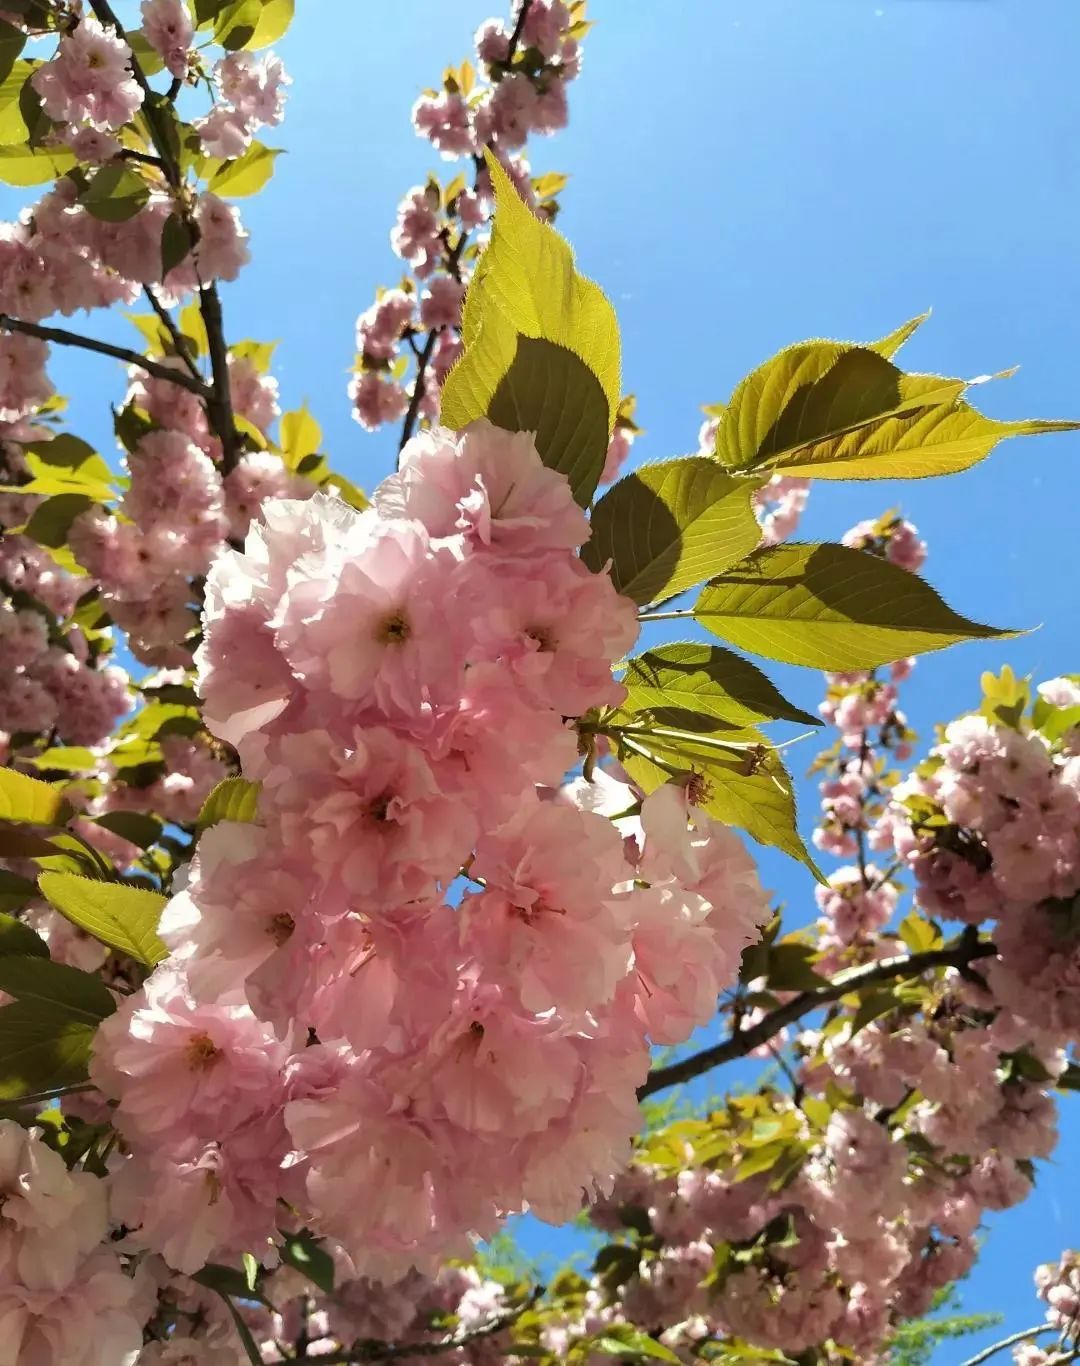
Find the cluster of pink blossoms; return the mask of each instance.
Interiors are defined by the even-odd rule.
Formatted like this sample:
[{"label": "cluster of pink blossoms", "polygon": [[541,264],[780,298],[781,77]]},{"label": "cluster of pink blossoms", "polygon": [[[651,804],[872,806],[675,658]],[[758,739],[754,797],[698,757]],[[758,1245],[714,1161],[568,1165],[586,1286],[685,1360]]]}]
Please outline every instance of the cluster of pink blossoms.
[{"label": "cluster of pink blossoms", "polygon": [[[81,629],[74,625],[61,634],[60,625],[93,582],[63,572],[45,549],[12,529],[23,526],[42,500],[38,496],[0,493],[0,583],[6,591],[0,602],[0,717],[6,730],[0,732],[0,758],[5,758],[12,735],[52,735],[69,744],[90,745],[101,742],[131,706],[126,672],[113,666],[100,667]],[[25,477],[20,447],[5,440],[0,457],[0,473],[11,484]]]},{"label": "cluster of pink blossoms", "polygon": [[1034,1278],[1039,1298],[1047,1303],[1046,1322],[1057,1333],[1058,1341],[1051,1347],[1037,1344],[1033,1341],[1022,1342],[1013,1348],[1013,1356],[1016,1366],[1051,1366],[1074,1359],[1080,1346],[1080,1256],[1074,1250],[1065,1250],[1057,1262],[1040,1265],[1035,1271]]},{"label": "cluster of pink blossoms", "polygon": [[1080,684],[1063,677],[1041,685],[1033,727],[975,713],[949,724],[927,763],[894,791],[889,833],[896,852],[915,876],[918,900],[932,914],[973,924],[992,919],[998,956],[986,970],[995,996],[1005,1007],[1066,1043],[1080,1037],[1080,938],[1076,908],[1080,887]]},{"label": "cluster of pink blossoms", "polygon": [[115,1244],[110,1244],[106,1185],[91,1173],[68,1170],[61,1155],[44,1144],[39,1132],[3,1118],[0,1122],[0,1352],[5,1361],[15,1363],[62,1363],[66,1366],[112,1366],[132,1360],[143,1344],[142,1328],[155,1303],[155,1286],[145,1270],[130,1266]]},{"label": "cluster of pink blossoms", "polygon": [[[428,422],[438,421],[440,385],[461,353],[459,329],[461,304],[478,245],[469,238],[488,223],[493,195],[482,153],[488,147],[498,156],[525,201],[540,212],[551,212],[553,201],[538,192],[522,150],[530,133],[551,134],[567,125],[567,86],[580,72],[581,7],[556,0],[517,0],[511,23],[490,19],[476,32],[476,58],[487,79],[478,85],[471,65],[446,73],[442,91],[426,91],[413,106],[413,126],[447,160],[468,159],[474,183],[457,180],[444,190],[434,178],[410,190],[400,204],[390,245],[413,273],[399,288],[384,290],[357,321],[357,371],[349,389],[357,421],[370,431],[404,417],[412,397],[404,382],[408,359],[401,349],[408,343],[418,358],[413,384],[421,386],[416,415]],[[612,471],[626,437],[617,434]]]},{"label": "cluster of pink blossoms", "polygon": [[441,429],[414,439],[363,515],[327,498],[269,502],[243,553],[225,552],[210,571],[199,675],[208,727],[238,750],[246,779],[261,783],[258,825],[221,824],[203,835],[188,885],[165,909],[160,930],[173,955],[99,1030],[92,1076],[117,1103],[114,1120],[133,1154],[114,1179],[121,1216],[140,1242],[182,1272],[274,1242],[283,1198],[317,1229],[341,1241],[361,1273],[390,1278],[468,1246],[466,1235],[491,1233],[504,1213],[527,1206],[547,1219],[566,1219],[625,1162],[638,1117],[635,1091],[649,1068],[649,1039],[675,1043],[705,1021],[768,910],[751,861],[736,837],[689,807],[683,788],[667,786],[644,802],[639,842],[590,807],[590,783],[557,790],[578,757],[573,718],[623,697],[611,668],[637,638],[636,608],[575,556],[590,529],[563,476],[542,466],[531,437],[476,423],[457,438]]}]

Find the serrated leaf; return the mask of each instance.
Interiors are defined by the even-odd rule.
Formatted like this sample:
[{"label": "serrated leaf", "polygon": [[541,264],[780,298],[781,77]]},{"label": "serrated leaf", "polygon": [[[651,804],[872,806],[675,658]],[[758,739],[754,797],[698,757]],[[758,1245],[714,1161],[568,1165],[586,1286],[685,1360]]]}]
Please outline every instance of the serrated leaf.
[{"label": "serrated leaf", "polygon": [[93,505],[94,500],[84,493],[62,493],[48,497],[36,507],[26,525],[24,534],[42,546],[59,547],[66,543],[71,524],[83,512]]},{"label": "serrated leaf", "polygon": [[84,1080],[96,1027],[31,1002],[16,1001],[0,1008],[0,1100],[15,1100],[24,1096],[36,1095]]},{"label": "serrated leaf", "polygon": [[57,826],[65,825],[73,814],[73,809],[60,792],[51,785],[3,766],[0,770],[0,820]]},{"label": "serrated leaf", "polygon": [[674,722],[673,712],[698,712],[726,726],[738,727],[776,720],[819,726],[821,720],[788,702],[759,668],[730,650],[691,642],[676,642],[650,650],[630,660],[621,680],[630,692],[622,711],[649,711],[659,723]]},{"label": "serrated leaf", "polygon": [[[28,924],[3,911],[0,915],[0,956],[32,956],[49,959],[49,951],[45,942]],[[13,909],[29,901],[36,893],[35,883],[0,869],[0,905]],[[23,884],[28,891],[17,890],[15,884]]]},{"label": "serrated leaf", "polygon": [[222,821],[250,823],[257,819],[260,784],[248,781],[240,777],[230,777],[219,782],[206,798],[198,818],[198,827],[201,832]]},{"label": "serrated leaf", "polygon": [[158,841],[162,833],[162,821],[156,817],[144,812],[124,810],[116,810],[95,818],[93,822],[141,849],[148,849]]},{"label": "serrated leaf", "polygon": [[645,466],[615,483],[598,502],[591,515],[592,534],[582,551],[582,561],[598,573],[609,560],[611,578],[618,591],[641,605],[677,594],[743,559],[760,543],[761,531],[751,503],[756,484],[727,474],[711,459],[693,456]]},{"label": "serrated leaf", "polygon": [[76,746],[58,746],[46,750],[26,761],[41,770],[54,770],[72,773],[81,773],[94,772],[99,762],[98,756],[89,748]]},{"label": "serrated leaf", "polygon": [[95,172],[86,189],[79,197],[79,201],[89,214],[100,220],[113,223],[126,221],[136,216],[149,200],[149,187],[141,176],[125,163],[109,163]]},{"label": "serrated leaf", "polygon": [[304,404],[300,409],[283,413],[280,423],[280,444],[284,461],[290,469],[295,469],[305,457],[319,452],[322,442],[322,428]]},{"label": "serrated leaf", "polygon": [[[496,193],[496,210],[491,241],[481,256],[467,294],[462,319],[463,356],[447,378],[441,397],[442,422],[457,429],[489,413],[492,400],[519,355],[519,339],[542,341],[573,354],[594,377],[606,400],[605,431],[602,451],[590,417],[587,431],[577,435],[569,426],[559,432],[570,448],[540,449],[546,463],[567,473],[579,502],[587,504],[599,478],[620,396],[618,330],[613,309],[599,287],[576,272],[570,247],[551,226],[540,221],[521,200],[504,170],[490,154],[485,155]],[[552,385],[573,380],[578,398],[587,388],[579,370],[554,351],[525,347],[520,357],[544,357],[547,379]],[[516,379],[513,391],[524,393],[529,386]],[[509,408],[511,395],[504,390],[501,408]],[[533,403],[541,382],[532,385]]]},{"label": "serrated leaf", "polygon": [[275,160],[281,153],[281,149],[272,149],[254,140],[241,157],[224,162],[213,174],[209,180],[208,189],[215,194],[230,198],[247,197],[261,190],[273,174]]},{"label": "serrated leaf", "polygon": [[699,806],[716,820],[742,829],[760,843],[780,849],[806,865],[820,881],[824,881],[797,830],[793,784],[776,750],[767,743],[759,732],[751,729],[723,733],[714,740],[706,736],[661,734],[655,728],[627,737],[631,742],[619,756],[624,767],[647,794],[679,774],[693,774],[698,778]]},{"label": "serrated leaf", "polygon": [[536,447],[545,463],[565,475],[578,502],[584,504],[591,498],[603,466],[600,454],[606,453],[610,431],[608,403],[596,375],[573,351],[550,341],[518,335],[513,359],[490,401],[486,415],[497,426],[508,431],[534,433]]},{"label": "serrated leaf", "polygon": [[278,41],[286,32],[293,21],[295,10],[295,0],[262,0],[259,16],[253,33],[244,46],[250,50],[257,50],[268,46]]},{"label": "serrated leaf", "polygon": [[869,553],[833,544],[786,544],[761,550],[705,586],[693,609],[694,617],[711,632],[743,649],[780,661],[835,672],[867,670],[911,655],[940,649],[962,640],[1006,637],[1017,633],[975,623],[953,611],[920,577]]},{"label": "serrated leaf", "polygon": [[181,214],[174,212],[167,216],[162,226],[161,253],[162,279],[187,258],[194,247],[194,237],[190,226]]},{"label": "serrated leaf", "polygon": [[103,943],[152,968],[168,954],[166,948],[157,935],[156,929],[166,898],[160,894],[118,883],[96,881],[69,873],[46,872],[39,879],[40,890],[53,907],[73,923]]},{"label": "serrated leaf", "polygon": [[890,360],[910,338],[930,317],[930,309],[923,313],[905,323],[876,342],[869,345],[868,349],[877,353]]},{"label": "serrated leaf", "polygon": [[100,978],[67,965],[53,962],[40,956],[0,955],[0,989],[21,1002],[38,1004],[44,1009],[53,1009],[66,1016],[94,1026],[115,1012],[116,1004],[112,995]]}]

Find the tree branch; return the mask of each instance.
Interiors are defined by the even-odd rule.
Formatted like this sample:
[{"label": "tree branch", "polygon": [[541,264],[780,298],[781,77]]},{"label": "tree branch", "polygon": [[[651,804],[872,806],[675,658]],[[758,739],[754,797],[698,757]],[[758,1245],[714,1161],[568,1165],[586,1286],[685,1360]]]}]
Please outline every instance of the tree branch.
[{"label": "tree branch", "polygon": [[639,1101],[671,1086],[684,1083],[720,1065],[745,1056],[767,1043],[787,1025],[852,991],[900,978],[913,977],[933,968],[945,966],[960,966],[997,953],[992,943],[961,935],[959,939],[939,949],[884,960],[844,970],[823,990],[804,992],[772,1011],[751,1027],[733,1034],[727,1039],[690,1057],[652,1071],[638,1091]]},{"label": "tree branch", "polygon": [[207,398],[207,405],[213,425],[222,444],[221,474],[228,475],[236,466],[239,459],[239,442],[233,415],[228,367],[228,351],[224,335],[224,327],[220,299],[216,285],[212,283],[199,288],[203,319],[207,334],[213,379],[212,389]]},{"label": "tree branch", "polygon": [[210,392],[204,381],[158,363],[131,349],[118,346],[66,330],[20,321],[0,312],[0,331],[19,333],[57,344],[75,347],[111,357],[140,368],[157,378],[174,383],[207,400]]},{"label": "tree branch", "polygon": [[158,318],[169,334],[177,355],[184,363],[191,375],[202,383],[206,383],[189,351],[187,341],[171,314],[158,299],[151,285],[144,285],[144,294]]},{"label": "tree branch", "polygon": [[350,1350],[339,1354],[293,1356],[291,1362],[315,1361],[321,1366],[351,1366],[355,1363],[432,1356],[459,1349],[476,1341],[495,1335],[511,1326],[545,1294],[545,1286],[536,1286],[523,1304],[479,1327],[462,1334],[451,1334],[435,1342],[394,1345],[382,1343],[359,1344]]},{"label": "tree branch", "polygon": [[1044,1324],[1015,1333],[993,1344],[965,1361],[961,1366],[980,1366],[998,1352],[1025,1341],[1052,1331],[1052,1325]]}]

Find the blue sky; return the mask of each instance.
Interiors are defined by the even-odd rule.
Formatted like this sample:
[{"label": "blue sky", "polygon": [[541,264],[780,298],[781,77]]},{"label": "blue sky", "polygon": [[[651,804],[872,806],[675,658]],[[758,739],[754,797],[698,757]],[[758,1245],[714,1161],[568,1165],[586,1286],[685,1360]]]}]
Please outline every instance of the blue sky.
[{"label": "blue sky", "polygon": [[[625,388],[638,394],[641,459],[662,459],[694,448],[701,404],[725,398],[745,372],[787,343],[817,335],[867,341],[931,305],[935,315],[902,355],[909,367],[970,376],[1021,364],[1019,375],[978,393],[984,409],[1001,418],[1080,416],[1076,363],[1080,348],[1080,104],[1075,94],[1080,5],[1067,0],[592,0],[584,72],[571,94],[571,128],[533,147],[533,169],[570,172],[559,228],[574,242],[580,265],[609,291],[623,326]],[[286,124],[266,140],[287,149],[268,192],[241,206],[253,236],[254,266],[223,293],[229,337],[282,338],[276,369],[288,407],[307,399],[323,425],[334,464],[367,488],[392,467],[392,434],[366,435],[351,421],[345,391],[356,313],[399,274],[387,238],[400,195],[442,164],[412,133],[407,112],[417,92],[469,52],[472,30],[499,5],[468,0],[403,0],[393,5],[326,0],[298,5],[299,18],[281,50],[295,79]],[[922,733],[975,702],[980,671],[1005,663],[1041,678],[1078,668],[1076,547],[1064,523],[1077,506],[1080,435],[1010,442],[975,471],[941,482],[817,486],[800,534],[809,539],[836,538],[856,520],[899,505],[931,543],[927,573],[955,607],[982,620],[1042,629],[1007,643],[966,646],[924,661],[904,697],[911,721]],[[1066,1117],[1058,1162],[1027,1206],[993,1222],[981,1265],[963,1291],[966,1308],[1000,1310],[1016,1330],[1038,1320],[1030,1279],[1032,1266],[1080,1238],[1080,1197],[1066,1173],[1080,1122]],[[75,429],[110,448],[108,401],[121,391],[107,361],[62,356],[54,372],[72,398]],[[765,877],[798,920],[809,914],[811,886],[801,871],[769,857]],[[812,708],[821,690],[818,675],[777,668],[773,674],[796,700]],[[132,342],[124,322],[94,318],[88,330]],[[945,1344],[936,1360],[947,1364],[969,1354]],[[798,771],[812,758],[812,741],[791,756]],[[531,1249],[562,1243],[529,1229]],[[10,216],[23,192],[8,192],[0,206]],[[803,808],[812,820],[814,790],[803,783]]]}]

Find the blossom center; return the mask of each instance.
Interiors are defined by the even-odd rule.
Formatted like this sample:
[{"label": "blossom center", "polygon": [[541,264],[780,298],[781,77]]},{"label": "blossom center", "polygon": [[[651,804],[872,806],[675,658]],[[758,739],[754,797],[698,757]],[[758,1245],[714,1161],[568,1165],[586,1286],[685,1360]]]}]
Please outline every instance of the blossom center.
[{"label": "blossom center", "polygon": [[208,1071],[216,1064],[223,1055],[221,1051],[214,1043],[208,1034],[204,1032],[193,1036],[187,1045],[187,1058],[189,1067],[193,1071]]},{"label": "blossom center", "polygon": [[295,927],[295,922],[292,916],[285,912],[280,912],[271,917],[266,931],[279,948],[286,943],[293,934]]},{"label": "blossom center", "polygon": [[377,640],[385,644],[391,645],[405,643],[411,636],[411,626],[403,610],[397,609],[381,621],[376,633]]},{"label": "blossom center", "polygon": [[550,627],[533,625],[526,628],[525,636],[535,642],[539,652],[549,653],[554,651],[556,642],[554,632]]}]

